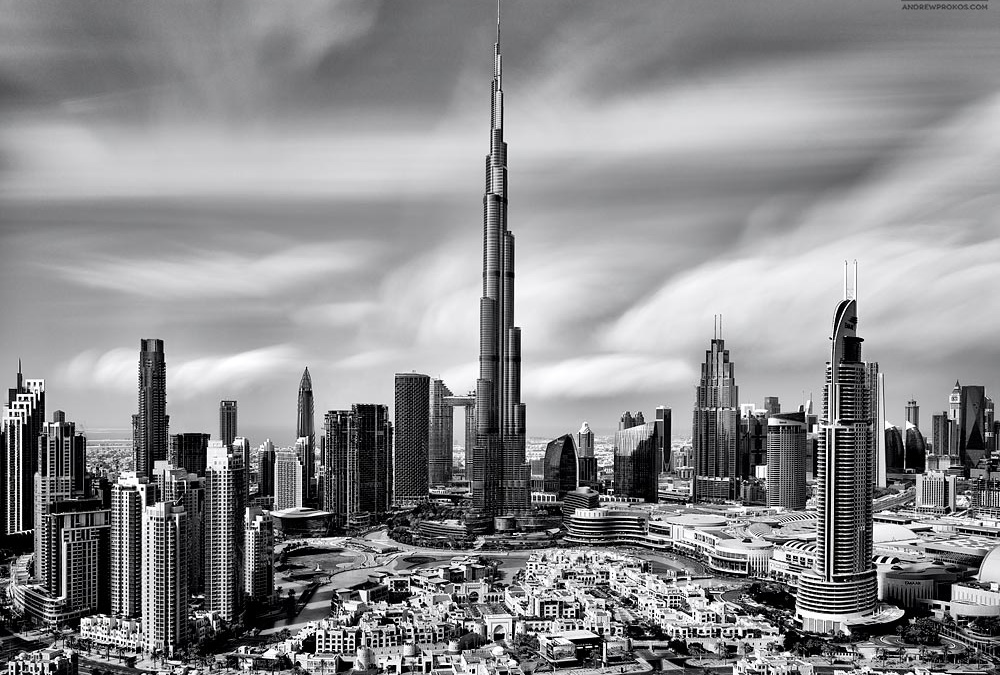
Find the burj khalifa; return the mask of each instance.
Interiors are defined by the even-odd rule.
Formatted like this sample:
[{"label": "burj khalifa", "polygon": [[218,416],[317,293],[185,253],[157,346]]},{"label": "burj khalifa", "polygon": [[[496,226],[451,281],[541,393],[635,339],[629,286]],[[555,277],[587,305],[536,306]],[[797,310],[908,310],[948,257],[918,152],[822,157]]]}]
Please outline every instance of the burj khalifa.
[{"label": "burj khalifa", "polygon": [[525,407],[521,400],[521,332],[514,324],[514,235],[507,229],[507,146],[503,136],[503,112],[502,67],[500,47],[500,15],[498,3],[492,94],[490,151],[485,162],[485,192],[483,200],[483,293],[480,303],[480,370],[476,388],[476,444],[472,451],[473,455],[471,483],[474,507],[489,516],[516,515],[527,511],[530,504],[530,468],[525,462]]}]

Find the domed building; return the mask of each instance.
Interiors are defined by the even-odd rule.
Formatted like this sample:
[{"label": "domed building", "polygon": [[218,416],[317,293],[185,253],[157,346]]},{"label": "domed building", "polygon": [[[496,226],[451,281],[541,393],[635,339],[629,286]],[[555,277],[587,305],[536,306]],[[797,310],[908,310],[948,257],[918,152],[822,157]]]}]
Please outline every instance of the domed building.
[{"label": "domed building", "polygon": [[983,584],[1000,583],[1000,545],[988,553],[984,559],[980,567],[978,577],[979,582]]}]

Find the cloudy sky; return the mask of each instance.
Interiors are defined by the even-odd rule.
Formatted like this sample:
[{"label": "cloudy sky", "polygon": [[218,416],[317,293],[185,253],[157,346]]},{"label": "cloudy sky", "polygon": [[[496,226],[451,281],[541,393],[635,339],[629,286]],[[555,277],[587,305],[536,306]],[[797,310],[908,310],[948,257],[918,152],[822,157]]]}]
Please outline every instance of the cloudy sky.
[{"label": "cloudy sky", "polygon": [[[135,405],[139,339],[165,339],[171,431],[218,431],[218,400],[238,398],[242,434],[283,444],[293,441],[297,382],[305,365],[311,370],[318,413],[358,402],[392,402],[393,372],[414,370],[443,378],[457,394],[475,385],[481,269],[483,162],[488,146],[494,7],[490,2],[439,1],[31,2],[0,0],[0,370],[11,383],[20,356],[26,376],[46,378],[50,409],[62,408],[94,436],[125,436]],[[523,328],[523,383],[530,436],[555,436],[588,421],[598,434],[613,429],[621,411],[673,407],[675,435],[687,435],[700,362],[721,312],[743,402],[775,394],[790,408],[811,392],[819,399],[833,310],[842,292],[843,259],[859,260],[859,331],[886,376],[889,419],[901,423],[905,399],[915,396],[926,418],[944,407],[955,379],[1000,391],[1000,41],[1000,6],[986,11],[900,11],[900,0],[663,0],[616,2],[505,0],[503,28],[511,229],[517,236],[517,322]]]}]

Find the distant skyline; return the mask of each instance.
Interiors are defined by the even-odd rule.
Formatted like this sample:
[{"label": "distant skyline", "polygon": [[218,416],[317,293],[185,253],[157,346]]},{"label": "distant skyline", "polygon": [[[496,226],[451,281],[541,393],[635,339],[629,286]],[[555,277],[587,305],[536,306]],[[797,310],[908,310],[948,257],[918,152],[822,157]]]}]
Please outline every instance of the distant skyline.
[{"label": "distant skyline", "polygon": [[[219,400],[238,400],[241,436],[282,446],[294,444],[299,377],[309,367],[317,416],[358,403],[393,403],[394,373],[414,371],[441,378],[458,395],[476,386],[482,259],[482,201],[495,21],[494,2],[323,2],[115,3],[0,0],[0,388],[13,387],[19,357],[26,377],[46,379],[47,410],[60,409],[94,438],[131,436],[141,338],[164,339],[170,432],[217,432]],[[528,436],[554,438],[588,423],[598,436],[612,433],[622,411],[672,407],[674,436],[688,436],[699,367],[713,336],[713,315],[721,314],[742,403],[777,395],[786,411],[812,393],[819,410],[832,311],[842,296],[843,260],[859,260],[858,300],[865,355],[885,373],[888,421],[903,426],[907,399],[916,398],[927,436],[931,414],[945,410],[955,379],[1000,396],[1000,310],[1000,56],[998,11],[906,12],[890,0],[639,1],[503,0],[505,139],[510,145],[509,227],[517,234],[517,325],[523,327],[522,382]]]}]

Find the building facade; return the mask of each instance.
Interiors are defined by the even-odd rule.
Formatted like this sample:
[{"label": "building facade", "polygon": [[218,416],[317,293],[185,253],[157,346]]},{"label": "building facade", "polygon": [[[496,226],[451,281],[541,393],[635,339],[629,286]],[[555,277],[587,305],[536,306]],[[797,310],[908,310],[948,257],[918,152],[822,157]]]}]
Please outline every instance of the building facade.
[{"label": "building facade", "polygon": [[823,632],[844,630],[850,620],[872,615],[876,607],[877,577],[872,561],[873,539],[873,488],[876,479],[871,406],[873,398],[868,389],[867,369],[861,354],[862,338],[857,336],[857,300],[845,282],[845,299],[838,304],[834,315],[831,358],[827,365],[819,443],[817,561],[814,569],[802,571],[795,612],[806,631]]},{"label": "building facade", "polygon": [[630,497],[653,503],[658,502],[658,478],[662,468],[662,448],[657,435],[658,426],[656,422],[634,425],[616,432],[614,443],[614,488],[616,497]]},{"label": "building facade", "polygon": [[807,432],[804,412],[772,414],[767,423],[767,506],[794,510],[805,509],[807,499],[806,482],[806,442]]},{"label": "building facade", "polygon": [[220,400],[219,419],[219,439],[226,445],[231,445],[238,434],[238,408],[237,401],[233,400]]},{"label": "building facade", "polygon": [[303,506],[303,484],[305,472],[300,457],[296,452],[286,450],[275,452],[274,469],[274,498],[275,510],[283,510]]},{"label": "building facade", "polygon": [[274,594],[274,527],[270,513],[257,507],[251,507],[246,510],[246,533],[245,583],[244,592],[251,598],[258,601],[267,601]]},{"label": "building facade", "polygon": [[182,433],[170,436],[170,450],[167,458],[172,466],[185,469],[200,476],[204,476],[207,463],[207,452],[210,435],[205,433]]},{"label": "building facade", "polygon": [[431,384],[429,376],[416,373],[396,373],[395,381],[394,429],[392,459],[393,490],[392,503],[398,506],[407,506],[428,500],[430,420],[430,394]]},{"label": "building facade", "polygon": [[166,502],[159,502],[143,510],[143,562],[142,571],[145,582],[142,600],[143,647],[149,652],[158,651],[171,657],[186,644],[188,637],[188,566],[197,563],[189,558],[186,530],[188,519],[182,506]]},{"label": "building facade", "polygon": [[125,472],[111,488],[111,531],[110,535],[111,581],[111,613],[117,617],[132,618],[142,616],[142,548],[143,544],[142,527],[145,508],[154,504],[156,500],[156,488],[146,477],[137,476],[134,472]]},{"label": "building facade", "polygon": [[[444,400],[453,393],[441,379],[432,379],[430,386],[429,400],[428,481],[430,486],[444,486],[452,480],[453,470],[454,408]],[[399,425],[397,420],[397,431]]]},{"label": "building facade", "polygon": [[311,377],[306,367],[300,381],[298,392],[296,437],[300,439],[305,438],[306,442],[302,448],[300,455],[303,467],[303,500],[308,501],[312,496],[312,485],[315,478],[315,413]]},{"label": "building facade", "polygon": [[205,606],[207,610],[218,612],[220,617],[228,623],[236,623],[241,613],[242,607],[245,522],[245,471],[242,454],[234,452],[219,441],[210,442],[205,484],[206,488],[205,537],[206,541],[205,560]]},{"label": "building facade", "polygon": [[23,379],[19,360],[15,387],[8,390],[8,398],[0,419],[0,453],[0,535],[9,535],[30,530],[34,527],[34,475],[38,468],[37,440],[45,420],[45,385],[42,379]]}]

